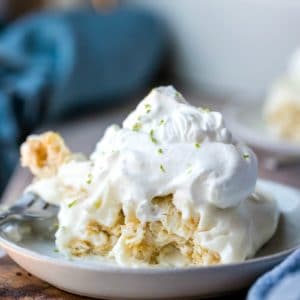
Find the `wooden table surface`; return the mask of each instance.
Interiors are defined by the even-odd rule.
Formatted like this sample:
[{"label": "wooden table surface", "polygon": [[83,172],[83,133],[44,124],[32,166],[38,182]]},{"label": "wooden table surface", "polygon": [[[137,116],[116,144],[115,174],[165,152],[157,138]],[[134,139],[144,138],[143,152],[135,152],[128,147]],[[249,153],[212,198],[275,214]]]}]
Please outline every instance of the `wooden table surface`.
[{"label": "wooden table surface", "polygon": [[[68,299],[88,299],[63,292],[36,278],[19,267],[8,257],[0,252],[0,299]],[[105,128],[110,124],[114,122],[120,122],[126,115],[130,109],[134,107],[134,102],[133,104],[117,109],[107,111],[101,115],[86,117],[63,126],[48,126],[44,129],[50,128],[61,132],[70,148],[75,151],[80,151],[84,153],[90,153],[96,143],[102,135]],[[259,151],[256,151],[259,159],[259,177],[272,180],[300,188],[300,167],[294,167],[284,168],[274,171],[265,170],[263,163],[267,155]],[[31,180],[29,173],[25,170],[18,168],[17,169],[3,197],[3,201],[7,203],[13,202],[20,194],[23,189]],[[233,299],[245,299],[246,291],[243,291]],[[232,299],[231,295],[228,299]]]}]

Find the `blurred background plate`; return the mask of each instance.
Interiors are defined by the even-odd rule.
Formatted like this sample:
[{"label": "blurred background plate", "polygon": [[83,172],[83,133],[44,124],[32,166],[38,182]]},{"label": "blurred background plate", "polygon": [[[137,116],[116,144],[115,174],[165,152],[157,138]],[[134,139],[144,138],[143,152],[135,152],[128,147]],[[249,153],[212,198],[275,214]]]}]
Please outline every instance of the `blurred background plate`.
[{"label": "blurred background plate", "polygon": [[300,157],[300,145],[294,144],[288,141],[277,138],[271,135],[267,128],[262,116],[262,107],[259,103],[248,105],[239,105],[231,103],[224,107],[224,112],[227,126],[228,126],[236,138],[256,148],[281,157]]}]

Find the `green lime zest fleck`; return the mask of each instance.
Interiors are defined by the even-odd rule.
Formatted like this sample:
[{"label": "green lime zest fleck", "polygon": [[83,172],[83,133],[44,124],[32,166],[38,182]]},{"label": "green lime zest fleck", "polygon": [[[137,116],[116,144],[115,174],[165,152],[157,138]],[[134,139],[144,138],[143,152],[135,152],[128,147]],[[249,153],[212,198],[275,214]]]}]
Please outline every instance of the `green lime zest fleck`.
[{"label": "green lime zest fleck", "polygon": [[157,144],[157,141],[155,137],[154,136],[154,131],[155,130],[151,129],[149,134],[150,136],[151,141],[156,144]]},{"label": "green lime zest fleck", "polygon": [[151,109],[151,105],[147,103],[145,105],[146,113],[150,113]]},{"label": "green lime zest fleck", "polygon": [[201,144],[199,143],[195,143],[195,147],[199,149],[201,146]]},{"label": "green lime zest fleck", "polygon": [[182,94],[180,92],[176,91],[175,96],[178,97],[182,97]]},{"label": "green lime zest fleck", "polygon": [[243,156],[244,159],[247,159],[251,156],[247,153],[244,153]]},{"label": "green lime zest fleck", "polygon": [[205,113],[211,112],[210,108],[206,108],[200,107],[198,109],[203,112],[207,112]]},{"label": "green lime zest fleck", "polygon": [[68,208],[71,208],[77,204],[78,204],[78,200],[75,200],[73,201],[68,204]]},{"label": "green lime zest fleck", "polygon": [[58,253],[59,251],[56,247],[53,251],[53,252]]},{"label": "green lime zest fleck", "polygon": [[163,149],[161,148],[159,148],[158,151],[159,154],[163,154]]},{"label": "green lime zest fleck", "polygon": [[90,173],[89,172],[88,177],[86,181],[87,184],[91,184],[92,182],[92,174]]},{"label": "green lime zest fleck", "polygon": [[141,128],[141,124],[139,123],[135,123],[132,128],[133,131],[139,131]]},{"label": "green lime zest fleck", "polygon": [[186,172],[188,173],[186,174],[191,174],[192,172],[192,168],[193,170],[192,166],[193,165],[189,163],[187,166]]},{"label": "green lime zest fleck", "polygon": [[95,209],[99,209],[102,203],[102,199],[99,198],[94,204]]},{"label": "green lime zest fleck", "polygon": [[160,170],[165,173],[166,171],[163,165],[161,163],[160,168]]},{"label": "green lime zest fleck", "polygon": [[164,118],[163,120],[162,118],[159,123],[159,125],[163,125],[165,122]]}]

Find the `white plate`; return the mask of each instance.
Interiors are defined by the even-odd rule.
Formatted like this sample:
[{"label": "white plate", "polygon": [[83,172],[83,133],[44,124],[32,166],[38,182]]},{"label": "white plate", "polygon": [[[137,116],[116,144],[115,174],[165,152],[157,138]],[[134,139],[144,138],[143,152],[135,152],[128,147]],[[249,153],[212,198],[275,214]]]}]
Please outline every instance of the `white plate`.
[{"label": "white plate", "polygon": [[157,268],[146,268],[136,269],[124,268],[114,265],[97,264],[90,262],[69,261],[53,251],[55,247],[54,242],[47,242],[37,237],[29,241],[25,241],[17,245],[0,237],[0,244],[7,252],[12,259],[27,271],[57,287],[76,294],[92,297],[126,299],[146,299],[183,298],[195,296],[201,297],[214,296],[232,292],[249,286],[258,276],[268,270],[281,261],[294,249],[300,244],[300,192],[292,188],[271,182],[259,181],[258,188],[264,192],[273,196],[278,203],[281,211],[280,225],[275,235],[258,254],[256,258],[239,263],[206,267],[180,268],[167,269]]},{"label": "white plate", "polygon": [[272,135],[268,130],[264,121],[262,117],[262,108],[260,104],[248,106],[235,104],[232,103],[227,105],[224,110],[225,120],[226,118],[226,124],[230,129],[235,137],[242,140],[248,144],[254,147],[282,156],[300,156],[300,145],[294,144],[288,141],[280,139]]}]

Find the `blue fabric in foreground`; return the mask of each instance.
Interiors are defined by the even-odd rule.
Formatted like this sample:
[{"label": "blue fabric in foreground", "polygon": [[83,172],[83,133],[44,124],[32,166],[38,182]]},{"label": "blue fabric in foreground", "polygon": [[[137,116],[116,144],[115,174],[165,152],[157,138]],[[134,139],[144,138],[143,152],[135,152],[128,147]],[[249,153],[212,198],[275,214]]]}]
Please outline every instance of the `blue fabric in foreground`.
[{"label": "blue fabric in foreground", "polygon": [[147,85],[158,69],[161,63],[165,49],[165,40],[164,31],[159,21],[151,15],[141,10],[121,7],[111,12],[100,13],[89,9],[82,10],[44,13],[28,16],[7,27],[0,37],[0,191],[18,157],[18,145],[25,135],[43,120],[58,118],[88,109],[100,108],[108,105],[112,105],[127,98],[139,89]]},{"label": "blue fabric in foreground", "polygon": [[248,300],[300,300],[300,250],[297,250],[284,261],[279,265],[272,270],[261,277],[255,283],[250,290],[248,296]]}]

